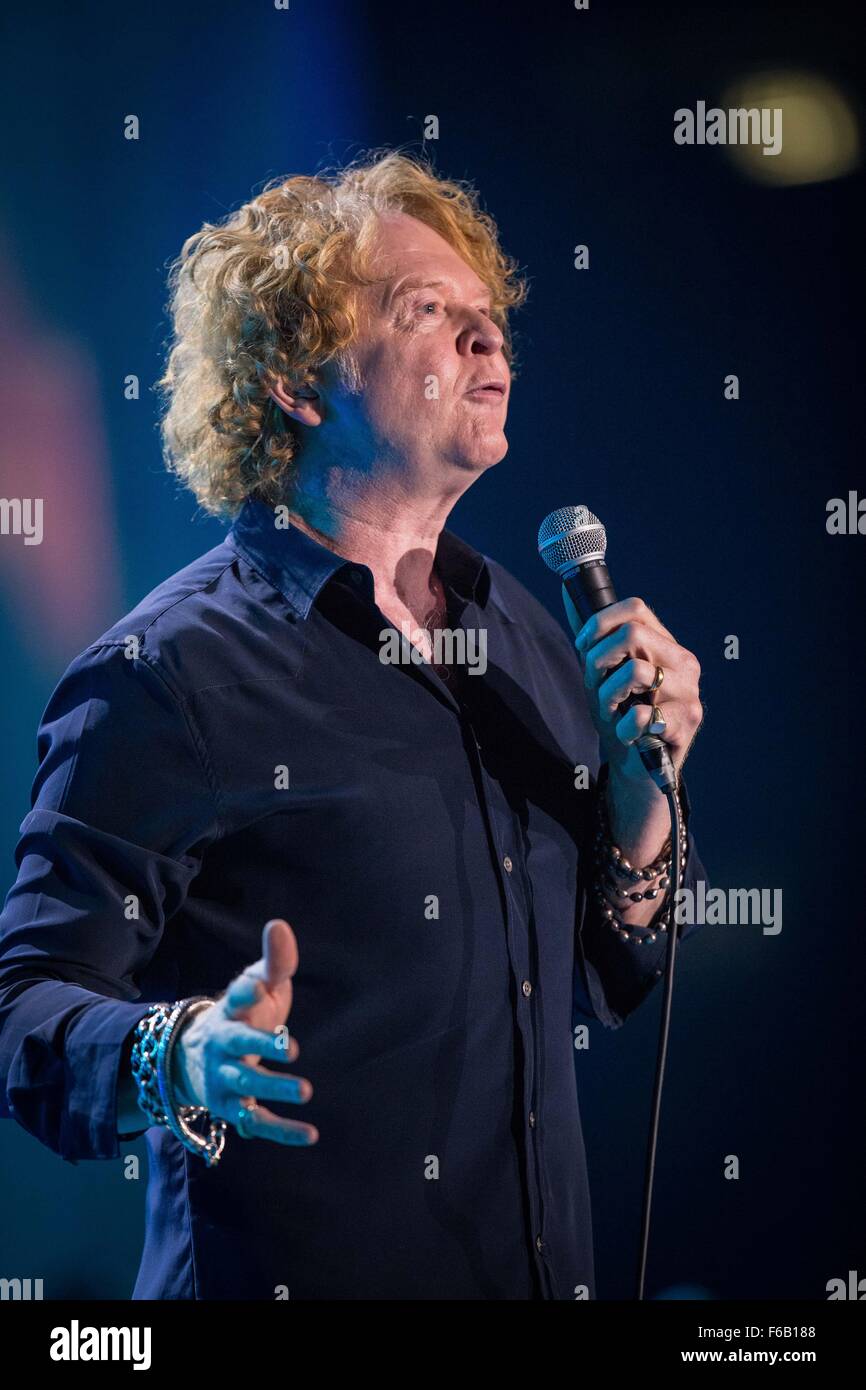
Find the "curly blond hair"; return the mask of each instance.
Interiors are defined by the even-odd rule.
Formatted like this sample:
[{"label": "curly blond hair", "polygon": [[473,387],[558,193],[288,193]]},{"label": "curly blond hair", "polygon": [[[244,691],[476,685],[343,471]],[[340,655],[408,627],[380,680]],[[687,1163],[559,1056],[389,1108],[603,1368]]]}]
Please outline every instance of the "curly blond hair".
[{"label": "curly blond hair", "polygon": [[165,401],[161,424],[166,465],[191,488],[204,510],[232,517],[251,494],[273,505],[285,496],[300,440],[292,421],[270,400],[265,380],[278,376],[298,387],[315,385],[317,372],[331,359],[348,390],[362,389],[351,349],[358,327],[356,290],[373,282],[368,263],[379,214],[401,210],[437,231],[477,273],[491,292],[491,315],[504,336],[504,352],[513,370],[513,350],[507,312],[525,301],[526,287],[515,262],[501,250],[495,221],[481,209],[471,184],[439,178],[424,158],[391,150],[366,155],[338,169],[270,181],[258,195],[216,224],[207,223],[185,243],[170,272],[172,334],[165,371],[158,385]]}]

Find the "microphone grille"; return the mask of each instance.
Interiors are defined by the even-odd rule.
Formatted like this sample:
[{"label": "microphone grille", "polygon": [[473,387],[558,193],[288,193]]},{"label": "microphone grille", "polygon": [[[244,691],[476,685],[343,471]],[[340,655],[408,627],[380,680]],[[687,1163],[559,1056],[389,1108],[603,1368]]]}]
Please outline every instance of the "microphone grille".
[{"label": "microphone grille", "polygon": [[577,566],[590,560],[603,559],[606,551],[606,531],[598,519],[586,506],[579,505],[560,508],[549,514],[541,524],[538,535],[538,550],[543,561],[551,570],[560,575],[565,575]]}]

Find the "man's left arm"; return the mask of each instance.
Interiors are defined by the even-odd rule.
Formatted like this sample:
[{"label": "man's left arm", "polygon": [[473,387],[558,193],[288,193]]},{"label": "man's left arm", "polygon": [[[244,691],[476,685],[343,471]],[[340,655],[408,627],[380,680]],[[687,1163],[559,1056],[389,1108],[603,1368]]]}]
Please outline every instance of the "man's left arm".
[{"label": "man's left arm", "polygon": [[[611,921],[605,916],[596,896],[596,874],[591,842],[587,842],[582,855],[576,928],[576,970],[574,982],[575,1022],[580,1017],[600,1020],[606,1027],[617,1028],[645,1000],[664,972],[670,931],[661,929],[661,921],[667,914],[669,903],[666,895],[661,894],[651,905],[652,918],[643,931],[628,932],[628,939],[612,927]],[[695,895],[697,882],[707,879],[692,832],[687,827],[685,837],[687,849],[686,865],[681,886]],[[690,821],[690,805],[686,784],[680,781],[679,792],[686,828]],[[691,923],[679,927],[677,939],[680,944],[699,929],[698,924]],[[604,796],[604,770],[601,779],[591,785],[594,797]]]},{"label": "man's left arm", "polygon": [[[594,791],[604,801],[597,822],[605,826],[605,837],[632,866],[651,866],[664,857],[671,827],[668,801],[646,773],[635,744],[650,729],[663,737],[677,773],[687,855],[682,887],[694,891],[697,880],[706,878],[689,826],[691,807],[680,773],[704,715],[699,692],[700,667],[695,655],[679,645],[648,606],[638,598],[625,599],[594,615],[583,626],[564,587],[564,603],[574,632],[590,714],[598,734],[603,773]],[[668,933],[659,926],[670,910],[668,874],[653,879],[654,893],[637,901],[629,897],[600,898],[597,893],[601,878],[593,855],[583,854],[578,922],[579,963],[583,979],[577,981],[577,1006],[615,1028],[640,1003],[663,971]],[[624,931],[612,927],[609,901]],[[636,891],[649,886],[648,882],[630,884]],[[681,941],[694,929],[686,928],[678,934]]]}]

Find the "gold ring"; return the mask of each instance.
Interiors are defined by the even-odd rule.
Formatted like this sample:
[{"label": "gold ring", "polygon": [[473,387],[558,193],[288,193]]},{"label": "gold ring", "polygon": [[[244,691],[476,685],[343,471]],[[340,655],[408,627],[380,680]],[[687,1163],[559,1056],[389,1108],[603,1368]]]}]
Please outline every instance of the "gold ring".
[{"label": "gold ring", "polygon": [[653,705],[651,711],[651,719],[648,727],[647,732],[651,734],[661,734],[665,732],[666,728],[666,721],[660,706]]},{"label": "gold ring", "polygon": [[656,692],[661,686],[665,676],[664,668],[657,664],[654,681],[649,688],[650,692]]}]

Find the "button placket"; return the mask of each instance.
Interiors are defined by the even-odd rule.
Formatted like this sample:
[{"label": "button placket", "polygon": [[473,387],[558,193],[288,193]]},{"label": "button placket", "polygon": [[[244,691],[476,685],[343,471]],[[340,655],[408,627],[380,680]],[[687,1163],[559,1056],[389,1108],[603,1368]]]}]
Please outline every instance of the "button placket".
[{"label": "button placket", "polygon": [[[522,913],[532,911],[531,894],[522,895],[517,892],[517,881],[523,883],[525,875],[514,878],[515,863],[511,854],[503,851],[501,841],[501,824],[492,799],[488,792],[487,774],[482,762],[480,744],[469,716],[463,711],[477,759],[477,769],[487,822],[501,868],[506,922],[506,937],[510,966],[522,1000],[526,1000],[526,1007],[517,1009],[515,1024],[523,1040],[524,1063],[521,1080],[525,1103],[534,1105],[538,1053],[531,1001],[533,984],[529,977],[529,924],[522,921]],[[548,1297],[556,1297],[545,1244],[540,1234],[544,1219],[544,1204],[538,1147],[537,1115],[533,1108],[529,1113],[528,1128],[523,1132],[529,1199],[530,1232],[534,1232],[534,1256],[537,1270]],[[520,829],[515,821],[509,824],[509,835]],[[522,933],[514,930],[522,923]]]}]

